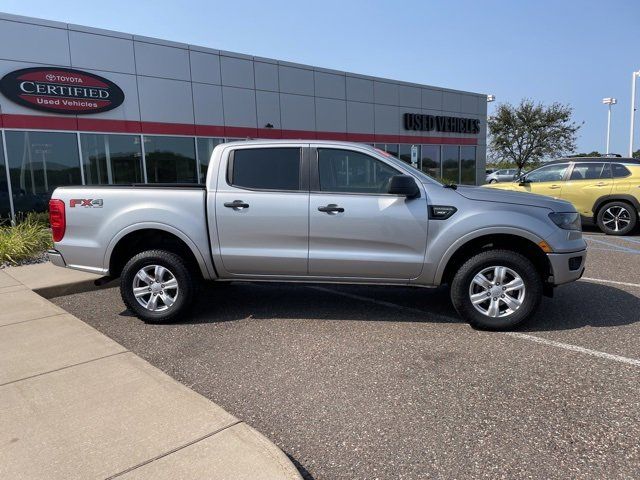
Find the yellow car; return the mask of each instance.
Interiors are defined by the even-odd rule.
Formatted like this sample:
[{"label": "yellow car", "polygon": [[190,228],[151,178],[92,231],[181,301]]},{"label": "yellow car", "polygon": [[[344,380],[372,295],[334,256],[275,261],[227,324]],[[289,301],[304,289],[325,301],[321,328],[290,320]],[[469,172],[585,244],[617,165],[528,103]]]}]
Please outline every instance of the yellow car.
[{"label": "yellow car", "polygon": [[484,187],[527,192],[545,195],[570,201],[581,215],[584,222],[596,223],[603,232],[610,235],[625,235],[631,233],[637,225],[640,208],[640,159],[609,157],[596,157],[592,158],[576,157],[551,161],[511,182],[489,184]]}]

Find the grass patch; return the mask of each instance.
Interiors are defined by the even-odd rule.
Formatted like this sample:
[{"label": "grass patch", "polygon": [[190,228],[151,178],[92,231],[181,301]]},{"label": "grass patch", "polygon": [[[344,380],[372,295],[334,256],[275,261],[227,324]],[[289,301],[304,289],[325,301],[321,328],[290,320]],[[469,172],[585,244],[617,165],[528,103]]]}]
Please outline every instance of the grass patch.
[{"label": "grass patch", "polygon": [[0,263],[16,264],[24,260],[40,256],[45,251],[52,246],[51,232],[48,225],[40,215],[34,214],[30,214],[20,219],[15,226],[7,225],[0,226]]}]

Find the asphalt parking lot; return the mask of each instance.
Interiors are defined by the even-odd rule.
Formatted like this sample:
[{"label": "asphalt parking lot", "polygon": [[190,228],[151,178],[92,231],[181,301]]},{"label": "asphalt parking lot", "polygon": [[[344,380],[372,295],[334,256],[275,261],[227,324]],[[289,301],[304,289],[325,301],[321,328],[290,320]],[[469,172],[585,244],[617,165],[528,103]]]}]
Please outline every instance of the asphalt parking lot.
[{"label": "asphalt parking lot", "polygon": [[555,299],[545,299],[535,317],[515,333],[478,332],[458,320],[449,301],[447,290],[349,286],[318,286],[238,283],[223,287],[210,286],[201,293],[193,318],[184,324],[148,325],[127,314],[116,287],[58,298],[53,301],[268,436],[291,457],[308,479],[528,478],[640,478],[640,236],[615,238],[588,231],[589,257],[583,280],[556,290]]}]

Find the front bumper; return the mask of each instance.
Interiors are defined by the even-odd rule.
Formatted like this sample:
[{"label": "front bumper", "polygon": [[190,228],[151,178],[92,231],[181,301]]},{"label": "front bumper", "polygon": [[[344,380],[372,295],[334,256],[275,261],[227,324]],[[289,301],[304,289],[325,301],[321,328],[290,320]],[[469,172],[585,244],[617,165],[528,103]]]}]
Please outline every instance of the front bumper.
[{"label": "front bumper", "polygon": [[551,253],[547,254],[551,267],[551,274],[549,278],[549,283],[553,285],[560,285],[578,280],[583,275],[585,268],[585,264],[587,253],[586,249],[580,251],[568,253]]},{"label": "front bumper", "polygon": [[48,257],[52,264],[56,266],[62,267],[66,267],[67,266],[65,261],[61,254],[61,253],[56,250],[52,249],[51,249],[47,251],[47,253]]}]

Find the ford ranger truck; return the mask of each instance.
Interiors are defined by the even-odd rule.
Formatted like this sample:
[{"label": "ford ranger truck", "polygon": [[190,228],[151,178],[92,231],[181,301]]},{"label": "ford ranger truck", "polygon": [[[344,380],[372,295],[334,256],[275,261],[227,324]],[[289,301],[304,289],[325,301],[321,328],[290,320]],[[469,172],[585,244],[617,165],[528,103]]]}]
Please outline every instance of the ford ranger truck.
[{"label": "ford ranger truck", "polygon": [[449,284],[452,303],[461,317],[476,327],[487,329],[509,329],[529,318],[536,310],[543,294],[552,295],[553,287],[577,280],[585,270],[586,248],[577,211],[568,202],[534,194],[442,184],[401,161],[370,146],[343,142],[317,141],[259,140],[219,144],[212,153],[205,185],[155,184],[63,187],[55,189],[49,206],[54,245],[48,256],[55,265],[118,278],[125,306],[146,322],[170,322],[186,318],[200,282],[263,281],[432,287]]}]

